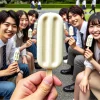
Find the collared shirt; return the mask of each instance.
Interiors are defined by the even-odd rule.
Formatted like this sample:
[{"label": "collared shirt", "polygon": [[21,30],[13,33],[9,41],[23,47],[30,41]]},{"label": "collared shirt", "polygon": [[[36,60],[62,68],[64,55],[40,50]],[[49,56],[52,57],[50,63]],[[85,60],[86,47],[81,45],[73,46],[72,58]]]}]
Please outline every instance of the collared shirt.
[{"label": "collared shirt", "polygon": [[85,5],[86,8],[86,0],[83,0],[82,5]]},{"label": "collared shirt", "polygon": [[38,5],[41,5],[41,2],[39,0]]},{"label": "collared shirt", "polygon": [[77,39],[76,44],[77,45],[82,48],[82,46],[81,35],[80,35],[82,32],[83,36],[83,43],[85,43],[86,33],[87,27],[87,23],[88,22],[84,21],[80,30],[77,29],[77,34],[76,35]]},{"label": "collared shirt", "polygon": [[[94,47],[94,53],[96,61],[98,61],[100,58],[100,49],[98,47],[97,42]],[[94,69],[93,65],[87,60],[85,60],[84,63],[85,66],[90,68],[93,69]]]},{"label": "collared shirt", "polygon": [[31,5],[35,5],[34,1],[30,2],[33,4]]},{"label": "collared shirt", "polygon": [[96,5],[96,0],[92,0],[92,5]]},{"label": "collared shirt", "polygon": [[14,43],[12,39],[9,39],[7,43],[5,44],[4,43],[0,38],[0,69],[2,66],[2,59],[1,59],[3,55],[2,54],[2,47],[5,45],[6,45],[6,60],[7,62],[5,63],[9,64],[13,62],[15,60],[13,58],[15,50],[17,49],[13,43]]},{"label": "collared shirt", "polygon": [[80,5],[80,1],[78,0],[76,0],[76,5],[80,6],[78,5]]},{"label": "collared shirt", "polygon": [[[22,40],[23,36],[23,33],[21,32],[19,32],[12,37],[12,38],[16,47],[19,47],[23,45],[24,43],[23,42],[23,38]],[[21,55],[23,56],[26,55],[26,49],[25,49],[21,51]]]}]

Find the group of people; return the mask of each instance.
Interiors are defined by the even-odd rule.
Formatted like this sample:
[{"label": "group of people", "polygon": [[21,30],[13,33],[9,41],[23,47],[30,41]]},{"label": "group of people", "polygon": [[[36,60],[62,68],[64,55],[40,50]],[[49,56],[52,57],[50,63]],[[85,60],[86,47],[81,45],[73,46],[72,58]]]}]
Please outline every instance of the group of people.
[{"label": "group of people", "polygon": [[[97,0],[92,0],[91,5],[91,10],[89,12],[90,14],[93,10],[95,14],[96,1]],[[86,12],[86,0],[83,0],[82,3],[82,8],[85,14]],[[80,6],[80,0],[76,0],[76,5]]]},{"label": "group of people", "polygon": [[[86,19],[85,21],[85,16],[84,12],[81,7],[77,6],[72,6],[68,9],[66,8],[62,8],[59,12],[60,16],[63,18],[64,24],[65,42],[66,52],[68,60],[67,63],[68,64],[71,66],[69,69],[62,69],[60,72],[61,74],[66,75],[73,75],[73,83],[64,87],[63,86],[63,91],[66,92],[74,92],[74,100],[89,100],[90,96],[90,90],[91,90],[98,100],[100,99],[100,89],[99,85],[100,79],[100,41],[100,12],[96,12],[90,16],[90,17],[87,23]],[[86,45],[86,41],[89,34],[90,36],[90,33],[93,37],[93,42],[91,47],[89,49]],[[72,26],[73,28],[73,32],[74,32],[73,36],[70,36],[70,28],[68,27]]]},{"label": "group of people", "polygon": [[[7,11],[3,10],[1,11],[0,12],[0,96],[4,97],[5,100],[10,100],[10,98],[14,90],[16,85],[19,81],[20,80],[28,76],[33,73],[35,68],[35,64],[37,64],[37,62],[35,63],[36,58],[37,60],[37,49],[36,42],[37,40],[35,34],[36,36],[37,31],[36,26],[34,29],[34,25],[37,20],[39,15],[37,11],[33,10],[29,10],[28,12],[22,11],[24,10],[19,10],[16,12],[12,10]],[[32,31],[32,37],[31,40],[28,36],[28,31],[31,27]],[[8,81],[8,80],[12,78],[15,77],[15,83]],[[14,59],[15,52],[19,52],[19,55],[17,55],[17,60],[15,57]],[[19,61],[18,59],[19,57]]]},{"label": "group of people", "polygon": [[31,3],[31,8],[34,9],[35,9],[36,3],[37,5],[37,9],[40,10],[42,9],[41,2],[40,0],[32,0]]},{"label": "group of people", "polygon": [[[36,39],[35,34],[36,36],[37,30],[36,32],[35,22],[37,22],[38,16],[39,16],[37,11],[33,10],[26,12],[22,10],[19,10],[16,12],[12,10],[7,11],[3,10],[1,11],[0,12],[0,58],[1,56],[0,63],[0,96],[4,97],[4,100],[33,100],[33,98],[37,99],[38,100],[55,100],[57,97],[57,91],[55,87],[56,86],[61,86],[62,82],[55,76],[46,76],[46,73],[43,71],[37,72],[33,74],[32,74],[34,70],[34,62],[37,57],[36,52]],[[100,29],[100,12],[96,12],[89,17],[88,23],[85,19],[85,15],[84,12],[81,7],[80,7],[76,5],[74,6],[69,7],[71,8],[62,8],[59,12],[59,14],[62,18],[64,22],[64,28],[65,40],[64,40],[66,48],[66,52],[68,55],[68,60],[67,65],[68,63],[71,67],[68,69],[62,69],[60,73],[64,75],[69,75],[69,74],[73,75],[73,83],[67,86],[63,87],[63,91],[68,92],[74,92],[74,100],[89,100],[90,94],[90,90],[92,91],[95,96],[98,100],[100,99],[100,89],[99,85],[100,79]],[[87,49],[86,42],[87,38],[90,33],[93,37],[93,42],[91,47]],[[13,55],[16,50],[20,51],[20,56],[18,61],[14,61]],[[33,37],[29,40],[28,33],[28,29],[31,28]],[[69,26],[73,27],[73,32],[74,32],[73,36],[70,36],[69,31],[70,33]],[[16,84],[11,81],[7,80],[12,77],[16,77]]]}]

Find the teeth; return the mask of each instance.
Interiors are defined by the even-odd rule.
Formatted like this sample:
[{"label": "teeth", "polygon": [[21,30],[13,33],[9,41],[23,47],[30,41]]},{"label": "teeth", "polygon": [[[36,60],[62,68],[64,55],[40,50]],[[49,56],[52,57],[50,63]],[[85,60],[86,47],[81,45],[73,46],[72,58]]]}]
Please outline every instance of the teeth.
[{"label": "teeth", "polygon": [[76,24],[77,22],[77,20],[75,20],[74,19],[73,24]]},{"label": "teeth", "polygon": [[77,20],[74,21],[77,22]]}]

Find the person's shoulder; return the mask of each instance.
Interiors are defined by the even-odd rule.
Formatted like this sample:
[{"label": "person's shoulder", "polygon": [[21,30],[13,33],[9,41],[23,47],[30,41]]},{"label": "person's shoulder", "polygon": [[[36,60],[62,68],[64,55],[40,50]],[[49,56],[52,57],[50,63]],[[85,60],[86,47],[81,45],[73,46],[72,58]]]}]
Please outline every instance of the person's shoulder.
[{"label": "person's shoulder", "polygon": [[14,43],[14,42],[13,38],[9,39],[8,40],[9,45],[10,43]]},{"label": "person's shoulder", "polygon": [[84,20],[83,25],[84,23],[87,27],[88,22]]}]

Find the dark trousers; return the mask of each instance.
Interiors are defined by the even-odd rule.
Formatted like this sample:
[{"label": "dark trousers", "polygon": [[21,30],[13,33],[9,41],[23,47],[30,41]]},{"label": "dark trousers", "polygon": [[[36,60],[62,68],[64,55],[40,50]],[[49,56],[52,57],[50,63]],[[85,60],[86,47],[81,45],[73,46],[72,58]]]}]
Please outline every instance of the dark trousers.
[{"label": "dark trousers", "polygon": [[92,8],[89,13],[91,13],[91,11],[94,11],[95,14],[95,5],[92,5]]}]

